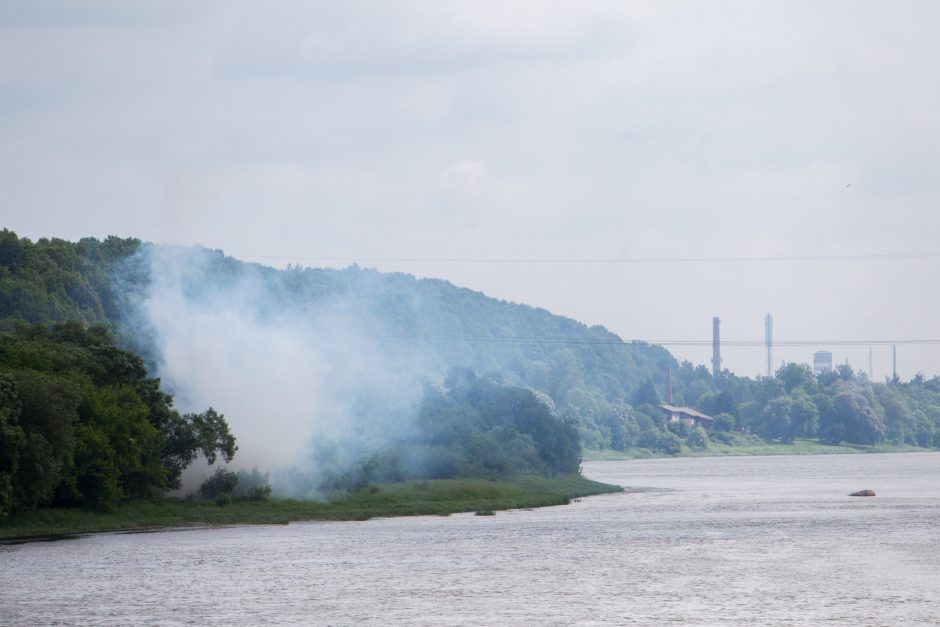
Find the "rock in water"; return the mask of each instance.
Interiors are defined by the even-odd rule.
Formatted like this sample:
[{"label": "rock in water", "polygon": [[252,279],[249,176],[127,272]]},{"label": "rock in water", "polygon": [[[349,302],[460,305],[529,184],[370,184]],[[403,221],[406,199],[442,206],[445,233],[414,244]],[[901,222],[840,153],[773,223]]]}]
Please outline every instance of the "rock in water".
[{"label": "rock in water", "polygon": [[876,496],[875,492],[869,488],[864,490],[860,491],[849,494],[849,496],[858,497],[871,497]]}]

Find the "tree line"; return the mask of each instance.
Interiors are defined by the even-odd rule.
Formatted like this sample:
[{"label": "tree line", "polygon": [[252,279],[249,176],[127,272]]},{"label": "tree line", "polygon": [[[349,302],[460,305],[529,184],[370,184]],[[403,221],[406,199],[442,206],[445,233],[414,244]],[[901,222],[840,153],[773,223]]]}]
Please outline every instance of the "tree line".
[{"label": "tree line", "polygon": [[529,388],[507,384],[497,373],[479,377],[471,368],[460,367],[451,369],[441,385],[427,385],[415,416],[413,428],[388,447],[370,456],[350,471],[327,477],[320,489],[357,489],[376,482],[476,477],[496,479],[522,474],[549,476],[580,473],[581,444],[576,421],[558,416],[549,397]]},{"label": "tree line", "polygon": [[[743,378],[726,371],[715,378],[707,368],[676,360],[665,348],[638,342],[625,343],[601,326],[590,327],[538,308],[497,300],[443,281],[352,266],[341,270],[291,267],[283,270],[243,263],[216,251],[204,251],[203,264],[188,268],[183,289],[198,294],[208,287],[235,285],[249,277],[263,287],[257,295],[259,317],[270,311],[315,312],[340,298],[351,305],[343,313],[355,317],[355,326],[403,362],[426,364],[429,379],[442,379],[452,366],[463,365],[481,373],[495,373],[506,385],[534,390],[550,401],[558,415],[574,423],[586,448],[623,450],[639,446],[673,452],[682,443],[701,447],[705,437],[735,443],[745,434],[786,443],[805,436],[828,442],[911,444],[926,447],[940,447],[940,381],[919,376],[909,381],[873,382],[843,365],[816,378],[806,365],[788,364],[773,377]],[[18,322],[49,324],[63,319],[122,326],[122,312],[146,291],[148,268],[139,255],[150,246],[132,238],[83,239],[75,243],[54,239],[28,240],[6,230],[0,233],[0,328],[12,329]],[[660,411],[667,369],[672,369],[675,401],[716,417],[707,433],[686,434],[681,427],[668,428]],[[146,359],[152,359],[145,329],[137,329],[118,344],[133,347]]]},{"label": "tree line", "polygon": [[711,439],[730,444],[754,443],[754,436],[769,442],[792,443],[799,438],[817,439],[826,444],[874,445],[884,443],[940,449],[940,377],[927,378],[921,374],[906,382],[896,379],[877,382],[845,365],[816,375],[808,364],[786,363],[771,377],[743,378],[724,370],[717,378],[705,367],[683,362],[674,373],[673,404],[689,406],[715,418],[705,430],[666,423],[662,408],[662,380],[645,379],[627,400],[611,400],[582,389],[573,391],[574,396],[563,399],[560,411],[578,418],[582,434],[590,448],[623,450],[639,447],[666,453],[677,453],[684,442],[691,448],[706,448]]},{"label": "tree line", "polygon": [[182,414],[173,407],[173,398],[160,389],[160,380],[149,377],[140,357],[117,346],[109,330],[102,325],[86,327],[76,321],[54,325],[18,325],[13,332],[0,334],[0,519],[23,509],[70,505],[108,509],[128,498],[155,498],[179,486],[182,471],[201,454],[212,464],[220,457],[229,462],[236,451],[235,439],[222,415],[210,408],[203,412]]}]

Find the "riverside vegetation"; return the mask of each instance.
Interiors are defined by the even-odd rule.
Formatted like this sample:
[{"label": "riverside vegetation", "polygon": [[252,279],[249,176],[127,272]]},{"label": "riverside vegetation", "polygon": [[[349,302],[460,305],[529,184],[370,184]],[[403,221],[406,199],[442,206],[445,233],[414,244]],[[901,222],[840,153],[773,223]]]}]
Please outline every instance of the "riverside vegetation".
[{"label": "riverside vegetation", "polygon": [[[295,268],[280,270],[241,262],[205,249],[172,249],[185,257],[186,273],[180,278],[182,294],[199,295],[213,286],[236,287],[250,282],[258,309],[249,314],[263,319],[272,311],[316,312],[341,299],[354,305],[341,311],[377,345],[389,345],[398,359],[387,364],[421,363],[430,382],[416,412],[416,429],[310,486],[334,499],[402,482],[473,477],[512,483],[518,477],[564,478],[576,474],[582,444],[592,457],[800,452],[864,448],[940,446],[940,377],[875,382],[845,365],[816,377],[807,365],[787,364],[772,377],[747,378],[725,371],[714,377],[705,367],[676,361],[663,347],[624,341],[601,327],[589,327],[540,309],[493,299],[448,283],[353,267],[342,270]],[[134,239],[29,240],[4,229],[0,237],[0,517],[12,514],[17,522],[38,508],[81,508],[117,512],[131,503],[156,502],[178,484],[181,471],[198,456],[231,460],[236,442],[223,416],[211,408],[201,413],[179,414],[158,380],[146,374],[158,361],[152,329],[132,316],[152,285],[160,248]],[[674,404],[687,405],[717,418],[708,430],[665,423],[659,406],[667,368],[673,370]],[[263,501],[240,501],[232,489],[231,501],[239,507],[262,508]],[[169,507],[202,508],[202,503],[161,501]]]},{"label": "riverside vegetation", "polygon": [[[343,312],[377,344],[390,346],[405,361],[420,357],[429,378],[442,378],[453,366],[466,366],[477,372],[498,375],[506,384],[534,389],[550,400],[557,414],[575,421],[584,448],[598,451],[644,449],[663,455],[702,449],[702,433],[670,432],[659,409],[665,386],[665,371],[672,370],[674,404],[685,405],[716,417],[707,442],[728,446],[754,446],[741,432],[759,436],[762,441],[789,444],[799,439],[815,439],[825,444],[880,445],[940,448],[940,377],[915,376],[910,380],[874,381],[844,365],[817,377],[806,364],[787,364],[771,377],[747,378],[724,371],[715,376],[705,366],[678,361],[662,347],[639,342],[625,342],[600,326],[589,327],[545,310],[497,300],[434,278],[418,280],[407,274],[379,272],[354,266],[341,270],[290,267],[284,271],[238,261],[206,249],[172,249],[185,252],[186,272],[180,279],[182,292],[199,294],[210,286],[237,286],[250,280],[260,307],[250,314],[263,317],[273,310],[314,312],[341,297],[353,305]],[[160,268],[143,262],[157,247],[132,238],[83,239],[76,243],[55,239],[28,240],[6,230],[0,232],[0,329],[12,330],[17,322],[48,324],[63,321],[107,324],[119,329],[120,343],[142,355],[148,363],[154,358],[150,330],[137,324],[128,330],[129,316]]]},{"label": "riverside vegetation", "polygon": [[532,390],[500,384],[466,369],[453,369],[441,390],[429,387],[422,402],[413,434],[355,466],[321,480],[324,502],[272,499],[267,477],[256,471],[233,472],[221,467],[200,486],[200,500],[161,499],[164,493],[179,486],[180,472],[200,454],[213,464],[218,457],[230,462],[237,448],[223,416],[210,408],[201,414],[179,414],[157,380],[148,377],[139,357],[115,346],[106,328],[67,323],[51,326],[23,326],[0,339],[0,513],[4,518],[0,538],[153,526],[326,519],[353,519],[414,514],[440,514],[562,504],[575,497],[620,489],[587,480],[579,475],[580,443],[574,423],[556,416],[548,403]]},{"label": "riverside vegetation", "polygon": [[622,488],[588,480],[579,474],[552,477],[520,476],[504,480],[466,479],[428,480],[372,485],[324,502],[289,499],[256,500],[249,498],[237,498],[221,508],[214,501],[167,498],[157,500],[130,500],[109,511],[80,508],[49,508],[19,513],[5,525],[0,525],[0,540],[95,532],[155,528],[239,524],[284,524],[297,521],[354,521],[380,517],[423,515],[446,515],[462,512],[477,512],[482,515],[495,510],[520,509],[568,504],[573,498],[618,491]]}]

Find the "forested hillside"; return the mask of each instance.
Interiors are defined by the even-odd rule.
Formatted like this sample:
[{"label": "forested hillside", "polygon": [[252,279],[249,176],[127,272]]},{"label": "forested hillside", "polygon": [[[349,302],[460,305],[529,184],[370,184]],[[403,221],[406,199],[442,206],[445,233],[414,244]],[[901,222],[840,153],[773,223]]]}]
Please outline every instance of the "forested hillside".
[{"label": "forested hillside", "polygon": [[141,359],[115,346],[105,326],[86,328],[75,322],[56,325],[51,330],[41,325],[20,327],[13,333],[0,334],[0,523],[9,512],[51,505],[80,505],[107,509],[127,498],[153,498],[179,486],[181,472],[200,454],[213,462],[219,455],[228,462],[236,452],[235,440],[222,416],[210,408],[201,414],[181,414],[172,407],[172,399],[160,389],[159,380],[148,377]]},{"label": "forested hillside", "polygon": [[[254,326],[277,322],[290,338],[300,338],[333,369],[329,388],[357,399],[350,410],[357,433],[389,431],[398,411],[413,412],[417,397],[396,405],[394,375],[405,373],[439,386],[453,367],[465,367],[502,385],[539,391],[558,416],[577,425],[581,442],[588,448],[625,450],[639,447],[670,455],[685,447],[706,449],[712,440],[734,445],[757,438],[786,443],[802,437],[829,443],[877,444],[883,442],[929,447],[940,447],[940,379],[918,376],[910,381],[874,382],[845,366],[816,377],[807,365],[787,364],[773,377],[745,378],[726,372],[715,378],[706,367],[677,362],[663,347],[624,342],[602,327],[590,327],[530,306],[497,300],[443,281],[352,266],[341,270],[292,267],[280,270],[227,258],[221,251],[156,246],[129,239],[31,242],[5,230],[0,236],[0,319],[7,330],[20,321],[46,323],[64,320],[111,323],[121,344],[137,351],[154,370],[160,364],[161,330],[152,307],[163,306],[162,319],[185,329],[189,317],[216,310],[227,311],[220,321],[247,320]],[[665,424],[661,409],[666,368],[673,370],[674,403],[687,405],[717,418],[706,431]],[[214,333],[220,324],[215,320],[199,332]]]},{"label": "forested hillside", "polygon": [[102,241],[88,237],[74,244],[60,239],[42,239],[35,244],[5,229],[0,234],[0,330],[12,330],[16,321],[47,324],[68,321],[86,324],[114,322],[120,317],[118,298],[114,279],[115,269],[140,247],[140,240],[110,237]]},{"label": "forested hillside", "polygon": [[6,230],[0,233],[0,319],[7,330],[17,321],[50,323],[62,320],[113,324],[124,344],[142,354],[152,367],[155,363],[153,329],[134,315],[153,281],[160,281],[160,260],[174,267],[180,290],[193,303],[213,306],[218,293],[251,292],[253,318],[292,314],[309,319],[314,332],[331,333],[331,320],[316,314],[326,312],[355,326],[358,335],[386,348],[392,367],[413,369],[440,381],[452,367],[468,367],[479,373],[498,373],[507,384],[527,386],[542,392],[554,402],[557,413],[578,419],[584,443],[593,449],[625,445],[624,430],[630,427],[629,401],[645,380],[661,386],[666,368],[678,366],[666,349],[642,343],[625,343],[602,327],[590,327],[539,308],[498,300],[438,279],[418,279],[408,274],[389,274],[354,266],[340,270],[291,267],[282,271],[233,259],[219,252],[200,249],[164,249],[165,255],[147,255],[158,248],[132,239],[84,239],[77,243],[42,239],[33,243]]}]

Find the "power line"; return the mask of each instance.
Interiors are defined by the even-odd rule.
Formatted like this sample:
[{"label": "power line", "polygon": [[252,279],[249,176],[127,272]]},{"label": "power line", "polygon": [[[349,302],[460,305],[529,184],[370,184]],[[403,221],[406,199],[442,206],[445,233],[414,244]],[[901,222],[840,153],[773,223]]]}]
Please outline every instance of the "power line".
[{"label": "power line", "polygon": [[[496,337],[437,336],[396,335],[395,338],[422,341],[489,343],[523,344],[530,343],[569,345],[623,346],[645,344],[665,346],[712,346],[712,340],[609,340],[582,338],[518,338]],[[901,340],[791,340],[775,341],[774,346],[802,347],[835,346],[911,345],[940,345],[940,339],[903,339]],[[722,340],[722,346],[741,347],[765,347],[765,340]]]},{"label": "power line", "polygon": [[478,264],[651,264],[777,262],[863,261],[878,261],[940,258],[940,252],[920,252],[915,253],[862,254],[850,255],[811,255],[757,256],[701,257],[649,257],[627,258],[494,258],[472,257],[463,258],[453,257],[368,257],[261,255],[237,255],[244,259],[359,263],[434,263],[457,264],[461,263]]}]

